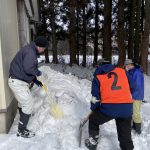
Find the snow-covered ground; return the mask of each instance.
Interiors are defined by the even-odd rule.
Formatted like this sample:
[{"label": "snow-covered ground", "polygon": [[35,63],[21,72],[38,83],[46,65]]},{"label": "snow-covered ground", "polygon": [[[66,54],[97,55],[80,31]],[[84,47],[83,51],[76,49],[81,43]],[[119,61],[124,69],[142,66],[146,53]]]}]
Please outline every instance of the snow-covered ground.
[{"label": "snow-covered ground", "polygon": [[[88,137],[87,126],[88,128],[88,123],[83,127],[82,144],[80,149],[78,145],[79,128],[80,120],[86,116],[90,110],[91,86],[92,75],[94,70],[92,67],[84,68],[76,66],[71,67],[64,65],[52,65],[42,66],[39,68],[48,76],[44,76],[43,81],[48,87],[48,91],[50,96],[48,97],[42,88],[35,86],[32,89],[32,93],[35,101],[34,112],[34,116],[31,116],[28,126],[28,128],[36,132],[36,136],[32,138],[28,139],[22,138],[16,136],[19,113],[15,116],[14,122],[10,131],[9,134],[0,134],[0,149],[3,150],[87,150],[84,144],[84,140]],[[145,99],[148,103],[142,103],[142,115],[143,119],[142,130],[142,135],[136,135],[133,131],[132,134],[135,150],[149,150],[150,144],[150,91],[149,93],[150,85],[150,77],[145,75]],[[99,141],[98,150],[119,150],[119,144],[117,138],[116,127],[114,121],[110,121],[100,127],[100,137]],[[56,118],[52,116],[50,112],[51,106],[52,101],[56,101],[61,108],[64,114],[63,118]]]}]

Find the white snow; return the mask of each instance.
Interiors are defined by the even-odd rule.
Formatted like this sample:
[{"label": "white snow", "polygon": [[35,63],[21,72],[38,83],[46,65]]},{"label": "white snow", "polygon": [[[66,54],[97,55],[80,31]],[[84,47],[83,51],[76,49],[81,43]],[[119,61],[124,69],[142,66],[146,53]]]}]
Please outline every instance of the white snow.
[{"label": "white snow", "polygon": [[[71,67],[62,65],[51,65],[49,66],[41,66],[40,70],[44,72],[48,76],[44,76],[43,81],[47,86],[50,97],[48,97],[43,89],[34,85],[32,92],[35,102],[34,111],[34,115],[30,119],[28,126],[29,130],[30,129],[36,132],[36,136],[28,139],[19,137],[16,136],[19,113],[17,112],[14,122],[9,133],[10,134],[0,134],[0,149],[3,150],[88,150],[84,145],[84,141],[88,136],[88,124],[87,122],[83,128],[82,145],[80,149],[78,145],[79,128],[80,120],[86,116],[89,112],[90,103],[91,95],[91,84],[92,76],[94,69],[89,67],[90,68],[84,68],[76,66]],[[148,103],[142,103],[142,115],[143,119],[142,130],[142,135],[137,135],[132,130],[132,135],[135,148],[133,150],[149,150],[150,144],[150,91],[149,93],[150,85],[150,77],[145,75],[145,99]],[[109,121],[111,122],[106,123],[100,127],[100,137],[99,142],[98,149],[105,150],[119,150],[119,144],[117,139],[116,126],[114,121]],[[62,110],[64,114],[63,118],[58,119],[58,118],[53,117],[50,113],[51,104],[53,101],[58,103]]]}]

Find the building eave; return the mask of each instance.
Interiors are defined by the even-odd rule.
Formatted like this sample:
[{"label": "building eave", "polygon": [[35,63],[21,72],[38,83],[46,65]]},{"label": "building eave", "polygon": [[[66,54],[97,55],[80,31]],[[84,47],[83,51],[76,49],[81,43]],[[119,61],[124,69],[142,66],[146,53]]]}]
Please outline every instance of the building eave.
[{"label": "building eave", "polygon": [[27,13],[27,14],[29,17],[33,17],[34,15],[34,11],[33,7],[32,0],[24,0]]}]

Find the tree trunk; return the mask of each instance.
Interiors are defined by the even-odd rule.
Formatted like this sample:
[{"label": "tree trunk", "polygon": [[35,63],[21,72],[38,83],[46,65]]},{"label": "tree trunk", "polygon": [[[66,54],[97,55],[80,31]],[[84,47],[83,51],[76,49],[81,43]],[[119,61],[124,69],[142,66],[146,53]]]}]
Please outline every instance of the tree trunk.
[{"label": "tree trunk", "polygon": [[[45,35],[47,32],[46,28],[47,30],[46,17],[46,12],[44,8],[44,5],[42,0],[39,1],[39,6],[40,10],[38,11],[40,11],[40,15],[42,24],[42,32],[41,30],[39,31],[38,32],[39,35]],[[49,59],[48,50],[47,48],[44,52],[45,58],[45,63],[49,63]]]},{"label": "tree trunk", "polygon": [[128,46],[128,57],[129,59],[133,59],[133,55],[134,45],[134,37],[135,31],[134,33],[135,19],[135,11],[136,1],[134,0],[132,1],[130,1],[130,12],[129,27],[129,31]]},{"label": "tree trunk", "polygon": [[48,50],[47,48],[44,52],[45,58],[45,63],[49,63],[49,57]]},{"label": "tree trunk", "polygon": [[111,62],[112,51],[111,38],[111,18],[112,4],[112,0],[104,0],[104,26],[103,41],[103,46],[104,44],[103,48],[104,46],[103,53],[103,58],[105,58]]},{"label": "tree trunk", "polygon": [[85,7],[86,9],[85,0],[84,0],[83,4],[84,2],[83,7],[83,59],[82,66],[85,67],[86,65],[86,50],[87,52],[86,47],[86,12]]},{"label": "tree trunk", "polygon": [[77,27],[77,62],[79,66],[79,12],[80,8],[79,10],[80,5],[79,4],[79,0],[77,0],[77,17],[76,21]]},{"label": "tree trunk", "polygon": [[75,12],[75,8],[76,0],[70,0],[69,3],[70,4],[69,8],[70,12],[70,17],[69,15],[70,19],[70,28],[69,26],[70,30],[70,34],[69,32],[70,36],[70,64],[72,67],[72,64],[77,64],[76,55],[76,25],[75,27],[76,23]]},{"label": "tree trunk", "polygon": [[142,0],[142,2],[141,6],[142,4],[141,9],[141,33],[144,29],[144,25],[143,27],[144,23],[143,20],[145,16],[144,15],[144,2],[146,1]]},{"label": "tree trunk", "polygon": [[51,0],[51,21],[52,27],[51,25],[52,29],[52,44],[53,58],[53,63],[57,64],[58,63],[57,54],[57,49],[56,36],[55,21],[55,11],[54,4],[54,0]]},{"label": "tree trunk", "polygon": [[98,33],[99,35],[98,28],[98,1],[96,1],[96,5],[95,18],[95,33],[94,46],[94,60],[93,65],[94,67],[97,63],[98,53]]},{"label": "tree trunk", "polygon": [[125,46],[124,37],[125,33],[124,28],[124,14],[125,0],[118,0],[118,41],[119,55],[118,66],[122,67],[124,64],[125,59],[126,57]]},{"label": "tree trunk", "polygon": [[134,62],[136,63],[140,63],[139,61],[140,59],[139,60],[140,56],[140,48],[139,50],[140,42],[141,42],[140,39],[140,25],[141,21],[140,23],[141,19],[140,21],[141,13],[141,0],[136,0],[137,4],[136,2],[136,26],[135,30],[136,28],[135,33],[135,40],[134,55]]},{"label": "tree trunk", "polygon": [[145,18],[144,31],[142,35],[141,50],[142,50],[141,55],[141,65],[144,73],[147,73],[147,69],[148,53],[149,43],[150,27],[150,10],[149,12],[150,8],[150,2],[149,0],[145,0]]}]

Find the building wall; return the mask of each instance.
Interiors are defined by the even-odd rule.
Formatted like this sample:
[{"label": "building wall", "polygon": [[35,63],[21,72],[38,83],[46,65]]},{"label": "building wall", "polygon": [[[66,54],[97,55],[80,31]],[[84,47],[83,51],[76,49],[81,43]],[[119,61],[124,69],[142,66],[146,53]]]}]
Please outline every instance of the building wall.
[{"label": "building wall", "polygon": [[33,34],[31,37],[31,29],[32,29],[34,36],[36,33],[35,24],[29,24],[30,22],[30,20],[39,21],[38,7],[38,3],[37,0],[17,0],[17,4],[18,18],[19,31],[20,47],[21,47],[25,46],[27,43],[31,43],[29,42],[34,39],[32,38]]},{"label": "building wall", "polygon": [[30,25],[30,19],[32,18],[37,19],[38,14],[37,16],[38,11],[37,6],[37,0],[0,0],[0,133],[4,133],[8,132],[10,128],[14,118],[16,112],[17,102],[14,98],[14,96],[11,91],[8,85],[9,69],[10,64],[19,49],[28,43],[30,43],[31,36],[30,33],[31,28],[35,31],[35,26],[34,24]]},{"label": "building wall", "polygon": [[34,1],[36,0],[32,0],[32,2],[34,10],[34,15],[32,17],[33,20],[38,21],[39,21],[39,15],[38,4],[38,0]]},{"label": "building wall", "polygon": [[32,0],[32,4],[33,8],[34,12],[33,10],[33,15],[31,16],[32,24],[30,26],[30,30],[32,30],[31,40],[33,40],[36,36],[37,30],[36,32],[36,27],[39,22],[40,24],[39,19],[39,6],[38,8],[39,4],[38,0],[36,1],[37,0]]},{"label": "building wall", "polygon": [[14,112],[15,106],[15,101],[13,101],[13,95],[10,90],[7,83],[9,74],[9,66],[12,59],[15,55],[16,53],[19,49],[19,37],[18,30],[17,7],[16,0],[0,0],[0,86],[1,84],[0,89],[0,132],[7,132],[12,123],[12,119],[15,113]]},{"label": "building wall", "polygon": [[20,46],[21,47],[25,46],[26,44],[30,42],[30,36],[29,21],[29,17],[28,15],[30,14],[27,14],[27,8],[24,1],[22,0],[18,0],[17,3],[18,19],[19,32]]}]

